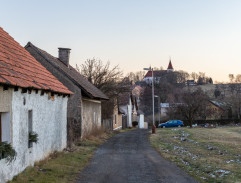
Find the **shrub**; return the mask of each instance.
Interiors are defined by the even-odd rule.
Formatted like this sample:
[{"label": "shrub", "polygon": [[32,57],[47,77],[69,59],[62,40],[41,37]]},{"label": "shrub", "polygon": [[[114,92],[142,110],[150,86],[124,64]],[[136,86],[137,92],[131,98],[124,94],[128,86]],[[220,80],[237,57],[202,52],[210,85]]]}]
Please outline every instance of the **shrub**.
[{"label": "shrub", "polygon": [[134,127],[138,126],[138,122],[137,121],[133,121],[135,122],[132,122],[133,127]]},{"label": "shrub", "polygon": [[36,143],[38,142],[38,134],[35,132],[29,132],[29,142]]},{"label": "shrub", "polygon": [[16,152],[12,147],[10,143],[9,145],[7,142],[0,142],[0,160],[3,159],[7,158],[6,159],[6,161],[10,163],[12,161],[15,159],[17,153]]},{"label": "shrub", "polygon": [[106,131],[103,127],[99,126],[96,124],[94,124],[91,129],[88,130],[85,134],[83,138],[84,139],[91,139],[93,137],[101,137],[106,135]]}]

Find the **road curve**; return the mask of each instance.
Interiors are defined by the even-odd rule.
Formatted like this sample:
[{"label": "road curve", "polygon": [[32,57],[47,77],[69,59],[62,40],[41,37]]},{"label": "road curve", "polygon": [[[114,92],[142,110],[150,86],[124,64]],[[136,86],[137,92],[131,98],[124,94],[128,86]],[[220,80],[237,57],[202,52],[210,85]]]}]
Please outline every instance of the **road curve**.
[{"label": "road curve", "polygon": [[179,168],[170,162],[162,158],[150,145],[148,141],[148,131],[136,129],[128,132],[120,133],[115,136],[99,147],[90,163],[80,174],[76,183],[159,183],[196,183],[196,181]]}]

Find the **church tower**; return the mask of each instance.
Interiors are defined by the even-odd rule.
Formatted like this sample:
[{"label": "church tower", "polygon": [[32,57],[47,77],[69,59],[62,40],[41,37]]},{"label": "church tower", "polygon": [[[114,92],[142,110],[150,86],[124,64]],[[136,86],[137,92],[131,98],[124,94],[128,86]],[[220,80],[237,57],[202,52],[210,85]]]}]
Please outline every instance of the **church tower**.
[{"label": "church tower", "polygon": [[170,72],[173,72],[174,71],[171,60],[170,58],[169,64],[167,70],[168,74]]}]

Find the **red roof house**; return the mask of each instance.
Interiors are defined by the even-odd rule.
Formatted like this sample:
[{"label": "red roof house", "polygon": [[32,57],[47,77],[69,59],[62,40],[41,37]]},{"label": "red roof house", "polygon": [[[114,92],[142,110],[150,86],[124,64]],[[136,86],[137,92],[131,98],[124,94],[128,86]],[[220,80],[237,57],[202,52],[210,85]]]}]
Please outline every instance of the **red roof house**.
[{"label": "red roof house", "polygon": [[28,51],[27,51],[18,43],[6,32],[0,27],[0,83],[5,84],[11,86],[17,86],[22,88],[31,89],[40,89],[42,90],[65,94],[71,94],[72,92],[70,91],[59,81],[44,67],[33,57],[32,57]]},{"label": "red roof house", "polygon": [[[8,147],[8,143],[16,153],[14,158],[9,158],[7,154],[4,153],[4,148],[0,148],[0,182],[6,182],[24,170],[28,166],[33,166],[35,162],[42,160],[55,151],[62,151],[67,145],[67,107],[68,97],[65,96],[73,93],[69,90],[48,71],[18,43],[6,32],[0,27],[0,141],[1,147]],[[31,139],[35,133],[38,135],[37,143]]]},{"label": "red roof house", "polygon": [[[166,79],[164,78],[168,75],[167,74],[174,71],[171,60],[170,59],[167,70],[154,70],[153,72],[154,82],[159,83],[159,81],[162,79]],[[144,79],[144,80],[147,84],[151,84],[152,82],[152,71],[148,71],[145,76]]]}]

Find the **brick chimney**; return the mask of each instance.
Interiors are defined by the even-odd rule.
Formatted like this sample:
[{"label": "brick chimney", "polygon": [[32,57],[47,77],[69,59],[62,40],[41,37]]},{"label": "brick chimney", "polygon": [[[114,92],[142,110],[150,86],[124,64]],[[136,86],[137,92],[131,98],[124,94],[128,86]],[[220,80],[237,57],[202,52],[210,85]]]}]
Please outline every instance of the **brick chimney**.
[{"label": "brick chimney", "polygon": [[59,50],[59,59],[68,67],[69,67],[69,63],[70,51],[72,49],[66,48],[58,48]]}]

